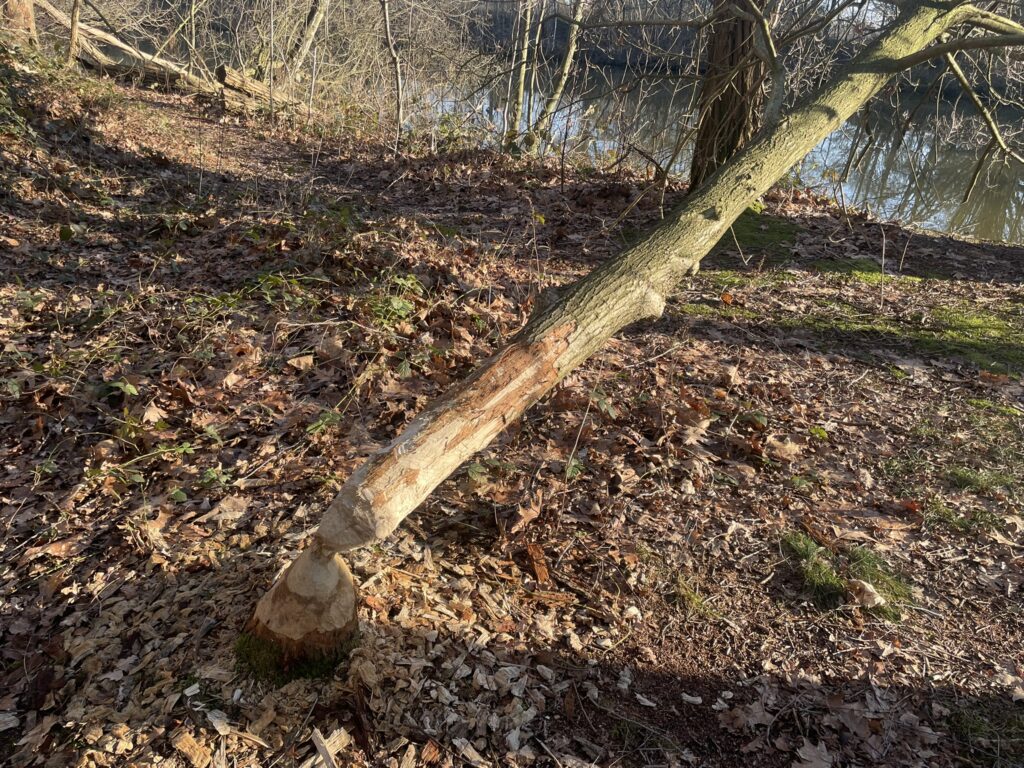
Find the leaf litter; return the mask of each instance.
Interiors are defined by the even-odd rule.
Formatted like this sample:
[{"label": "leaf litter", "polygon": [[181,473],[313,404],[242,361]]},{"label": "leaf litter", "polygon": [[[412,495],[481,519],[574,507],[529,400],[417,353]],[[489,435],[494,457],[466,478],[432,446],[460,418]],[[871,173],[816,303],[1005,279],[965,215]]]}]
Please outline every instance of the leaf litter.
[{"label": "leaf litter", "polygon": [[[395,536],[351,558],[361,586],[361,642],[346,665],[318,677],[270,683],[240,672],[233,647],[258,596],[302,547],[337,487],[360,461],[518,328],[543,290],[578,276],[620,248],[623,225],[637,231],[658,220],[657,200],[640,174],[585,172],[471,149],[390,159],[381,145],[339,136],[318,142],[301,129],[206,111],[183,97],[80,79],[67,89],[5,58],[2,62],[30,131],[9,133],[0,152],[2,255],[0,512],[4,533],[0,581],[0,749],[10,765],[495,765],[898,765],[1013,764],[1021,759],[1022,397],[1019,332],[1023,251],[916,233],[840,211],[798,189],[770,194],[765,215],[798,225],[784,252],[717,252],[656,323],[628,329],[438,490]],[[818,607],[782,541],[799,533],[834,569],[840,596],[833,608]],[[903,272],[877,262],[882,231],[904,254]],[[851,570],[859,547],[885,565],[870,572]]]}]

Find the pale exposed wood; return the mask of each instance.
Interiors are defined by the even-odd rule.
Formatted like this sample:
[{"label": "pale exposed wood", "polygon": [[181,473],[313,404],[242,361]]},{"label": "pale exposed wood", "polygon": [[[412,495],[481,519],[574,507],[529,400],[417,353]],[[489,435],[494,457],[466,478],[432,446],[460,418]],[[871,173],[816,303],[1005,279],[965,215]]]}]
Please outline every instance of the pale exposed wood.
[{"label": "pale exposed wood", "polygon": [[333,753],[327,745],[323,736],[319,729],[314,727],[311,735],[311,739],[323,764],[323,768],[337,768],[337,764],[334,759]]},{"label": "pale exposed wood", "polygon": [[[323,740],[324,745],[329,754],[333,756],[346,747],[353,741],[346,728],[339,728]],[[317,753],[304,761],[298,768],[318,768],[322,761],[319,747]]]},{"label": "pale exposed wood", "polygon": [[356,589],[351,573],[341,556],[315,544],[306,549],[288,568],[274,588],[262,597],[247,628],[255,637],[273,642],[286,656],[330,655],[358,634],[358,622],[356,614]]},{"label": "pale exposed wood", "polygon": [[187,759],[193,768],[206,768],[213,759],[210,751],[197,742],[187,731],[179,729],[173,733],[170,740],[175,749]]}]

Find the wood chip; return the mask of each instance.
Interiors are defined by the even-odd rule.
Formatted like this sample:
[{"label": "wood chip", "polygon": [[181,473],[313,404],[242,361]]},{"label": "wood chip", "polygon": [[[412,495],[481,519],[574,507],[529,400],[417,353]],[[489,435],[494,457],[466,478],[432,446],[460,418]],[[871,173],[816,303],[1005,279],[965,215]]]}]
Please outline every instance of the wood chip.
[{"label": "wood chip", "polygon": [[528,544],[526,548],[531,567],[537,580],[540,584],[545,585],[550,583],[550,576],[546,562],[545,554],[542,547],[537,544]]},{"label": "wood chip", "polygon": [[[338,729],[325,739],[318,729],[314,728],[312,740],[317,749],[317,753],[302,763],[300,768],[319,768],[319,766],[326,766],[326,768],[337,768],[333,756],[353,742],[350,735],[344,727]],[[323,748],[330,757],[330,762],[325,762],[322,754],[321,743]],[[320,744],[316,743],[319,738]]]},{"label": "wood chip", "polygon": [[171,737],[171,742],[175,749],[183,755],[194,768],[205,768],[211,762],[212,756],[210,752],[206,748],[199,744],[191,734],[183,730],[177,730]]}]

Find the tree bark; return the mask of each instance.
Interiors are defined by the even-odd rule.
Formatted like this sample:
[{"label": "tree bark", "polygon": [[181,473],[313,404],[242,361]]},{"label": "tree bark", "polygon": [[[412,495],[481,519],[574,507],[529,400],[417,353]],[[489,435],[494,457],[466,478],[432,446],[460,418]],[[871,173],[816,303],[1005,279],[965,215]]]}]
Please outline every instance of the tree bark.
[{"label": "tree bark", "polygon": [[[483,364],[469,378],[425,409],[385,448],[353,473],[326,511],[309,549],[303,568],[319,561],[331,567],[328,555],[369,545],[391,533],[441,482],[628,323],[661,315],[667,296],[682,278],[694,272],[703,258],[743,210],[821,140],[838,127],[887,82],[897,60],[932,43],[955,24],[968,19],[973,7],[951,3],[908,4],[887,32],[835,76],[832,82],[796,105],[773,128],[762,133],[708,179],[652,234],[561,292],[561,298],[529,321],[507,346]],[[273,606],[287,603],[292,616],[304,614],[302,603],[284,577],[261,600],[252,624],[269,640],[282,635],[296,619],[280,620]],[[292,652],[301,652],[305,643],[293,633],[284,638]],[[314,600],[306,609],[312,618],[320,608]]]},{"label": "tree bark", "polygon": [[396,103],[395,107],[396,131],[394,154],[398,155],[400,151],[404,119],[404,105],[403,82],[400,57],[393,34],[391,24],[389,0],[380,0],[381,4],[385,35],[385,44],[392,63]]},{"label": "tree bark", "polygon": [[735,154],[756,132],[758,125],[757,117],[760,91],[764,80],[764,68],[754,57],[754,26],[752,20],[734,14],[730,9],[734,0],[716,0],[714,14],[718,20],[712,24],[707,67],[700,96],[698,114],[698,128],[695,140],[690,175],[690,189],[694,190],[722,164]]},{"label": "tree bark", "polygon": [[561,100],[575,62],[575,58],[585,5],[583,0],[576,0],[573,10],[569,28],[566,49],[555,85],[544,104],[541,113],[524,138],[524,147],[528,150],[534,149],[542,140],[546,141],[549,137],[552,120]]},{"label": "tree bark", "polygon": [[522,0],[522,10],[521,14],[522,24],[519,40],[519,48],[517,52],[513,74],[513,86],[508,106],[506,127],[505,146],[510,149],[515,146],[518,138],[522,116],[525,91],[527,68],[531,37],[530,30],[532,20],[533,0]]},{"label": "tree bark", "polygon": [[295,79],[309,53],[320,27],[327,14],[329,4],[329,0],[312,0],[310,7],[303,26],[302,33],[286,56],[287,78],[289,82]]},{"label": "tree bark", "polygon": [[4,26],[14,40],[33,45],[38,45],[38,37],[35,22],[33,0],[0,0],[0,17],[4,22]]},{"label": "tree bark", "polygon": [[72,10],[71,11],[68,49],[65,63],[68,67],[74,62],[78,54],[79,42],[79,25],[81,6],[81,0],[73,0]]}]

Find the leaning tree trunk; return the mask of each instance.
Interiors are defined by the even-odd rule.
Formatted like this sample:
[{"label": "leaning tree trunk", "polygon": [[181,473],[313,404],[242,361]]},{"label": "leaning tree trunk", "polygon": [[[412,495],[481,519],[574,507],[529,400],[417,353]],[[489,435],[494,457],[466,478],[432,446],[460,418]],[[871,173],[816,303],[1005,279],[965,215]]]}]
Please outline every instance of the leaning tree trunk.
[{"label": "leaning tree trunk", "polygon": [[970,5],[909,4],[889,30],[838,74],[831,83],[798,104],[772,128],[757,137],[702,185],[653,234],[565,289],[558,300],[536,316],[501,350],[464,381],[425,409],[389,445],[354,472],[331,503],[310,545],[261,600],[249,625],[249,631],[292,656],[326,653],[351,640],[355,625],[355,590],[339,553],[371,544],[389,534],[448,476],[627,324],[660,315],[667,297],[683,277],[696,271],[700,262],[740,213],[791,167],[884,86],[901,58],[919,51],[975,11]]},{"label": "leaning tree trunk", "polygon": [[519,132],[522,115],[531,35],[530,30],[532,19],[533,0],[522,0],[521,27],[518,49],[513,74],[513,85],[508,107],[504,141],[506,148],[512,149],[516,144]]},{"label": "leaning tree trunk", "polygon": [[524,148],[529,151],[538,146],[541,140],[548,140],[552,121],[562,97],[573,68],[584,10],[584,0],[575,0],[571,21],[569,25],[567,44],[564,56],[555,85],[545,101],[540,114],[524,138]]},{"label": "leaning tree trunk", "polygon": [[38,39],[35,22],[33,0],[0,0],[0,18],[3,22],[4,27],[14,40],[34,45],[38,44]]},{"label": "leaning tree trunk", "polygon": [[712,24],[707,67],[700,94],[698,125],[691,166],[690,189],[694,190],[722,164],[735,154],[756,132],[759,96],[765,75],[764,68],[754,57],[754,21],[730,12],[733,0],[715,0],[715,15],[721,19]]},{"label": "leaning tree trunk", "polygon": [[312,0],[301,34],[285,57],[285,76],[288,83],[295,80],[311,49],[319,29],[327,14],[330,0]]}]

